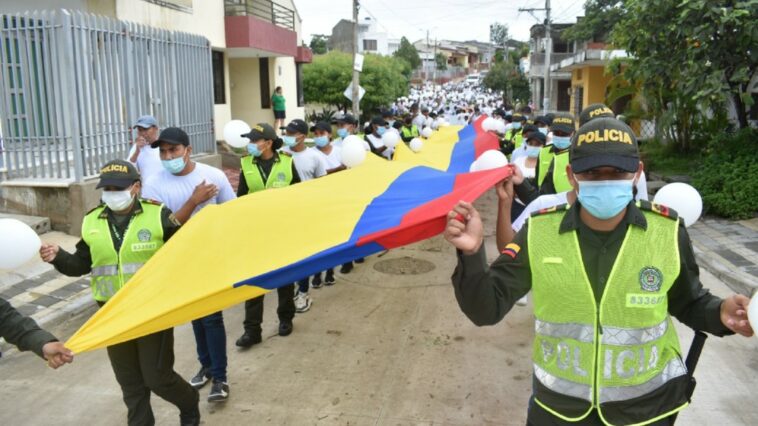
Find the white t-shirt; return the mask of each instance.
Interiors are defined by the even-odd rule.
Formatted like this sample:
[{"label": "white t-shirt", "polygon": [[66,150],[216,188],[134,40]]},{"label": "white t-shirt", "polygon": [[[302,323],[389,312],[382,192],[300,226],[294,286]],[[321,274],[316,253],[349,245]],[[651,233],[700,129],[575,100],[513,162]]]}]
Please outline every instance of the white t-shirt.
[{"label": "white t-shirt", "polygon": [[[370,133],[367,137],[373,145],[375,149],[378,149],[385,146],[381,137],[378,137]],[[392,150],[388,148],[381,153],[381,155],[388,159],[392,158]],[[391,130],[386,130],[389,131]]]},{"label": "white t-shirt", "polygon": [[422,129],[426,121],[426,117],[422,114],[418,114],[417,116],[413,118],[412,123],[413,124],[415,124],[418,128],[420,130]]},{"label": "white t-shirt", "polygon": [[324,158],[326,165],[327,170],[333,169],[341,166],[341,147],[332,145],[332,150],[328,155],[321,151],[322,150],[317,149],[317,152]]},{"label": "white t-shirt", "polygon": [[[134,164],[140,172],[142,180],[144,181],[156,174],[164,169],[162,165],[159,153],[159,148],[152,148],[148,145],[147,145],[141,149],[137,158]],[[128,162],[136,151],[136,146],[133,143],[127,158]]]},{"label": "white t-shirt", "polygon": [[196,162],[194,171],[184,176],[176,176],[164,169],[154,175],[149,179],[145,181],[142,192],[145,198],[154,199],[164,203],[172,212],[176,212],[188,201],[197,186],[205,180],[205,184],[212,183],[218,187],[219,193],[214,197],[198,206],[193,212],[191,216],[195,215],[204,207],[209,204],[220,204],[235,199],[236,195],[224,173],[220,170],[208,165]]},{"label": "white t-shirt", "polygon": [[525,178],[535,178],[535,173],[536,167],[526,167],[526,161],[529,156],[520,156],[520,157],[513,159],[512,163],[520,169],[522,173]]},{"label": "white t-shirt", "polygon": [[304,150],[299,152],[295,152],[286,147],[282,150],[291,155],[300,178],[302,182],[326,175],[327,166],[323,156],[317,152],[317,148],[307,148]]}]

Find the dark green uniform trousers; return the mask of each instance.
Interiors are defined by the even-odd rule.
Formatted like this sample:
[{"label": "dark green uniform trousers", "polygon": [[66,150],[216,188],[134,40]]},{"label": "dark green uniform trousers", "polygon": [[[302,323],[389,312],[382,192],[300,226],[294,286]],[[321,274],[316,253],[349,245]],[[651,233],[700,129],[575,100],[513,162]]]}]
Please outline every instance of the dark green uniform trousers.
[{"label": "dark green uniform trousers", "polygon": [[128,425],[154,425],[155,421],[150,402],[151,391],[160,397],[178,407],[182,415],[196,412],[198,405],[198,392],[173,370],[174,360],[174,343],[173,328],[108,347],[107,351],[114,372],[123,394],[123,399],[128,409]]}]

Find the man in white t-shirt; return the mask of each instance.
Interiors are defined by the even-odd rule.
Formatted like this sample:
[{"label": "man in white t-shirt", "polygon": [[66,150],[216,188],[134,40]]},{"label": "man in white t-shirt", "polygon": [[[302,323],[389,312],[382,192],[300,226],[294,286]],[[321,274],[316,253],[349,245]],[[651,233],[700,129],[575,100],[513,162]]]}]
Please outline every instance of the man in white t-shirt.
[{"label": "man in white t-shirt", "polygon": [[316,152],[323,156],[325,163],[327,175],[333,173],[347,169],[341,162],[341,148],[336,146],[332,142],[332,128],[330,124],[326,122],[320,122],[310,128],[310,130],[314,135],[314,143],[316,148]]},{"label": "man in white t-shirt", "polygon": [[[376,116],[372,118],[367,130],[368,133],[369,128],[371,132],[366,134],[365,139],[370,146],[370,151],[378,156],[381,156],[385,158],[389,150],[381,138],[388,129],[388,122],[384,120],[381,116]],[[391,152],[389,152],[390,156]]]},{"label": "man in white t-shirt", "polygon": [[[302,182],[317,178],[326,175],[326,163],[322,154],[318,153],[316,148],[307,148],[304,142],[309,129],[305,121],[298,119],[294,119],[285,128],[286,135],[282,137],[285,148],[282,150],[292,155],[295,166]],[[298,280],[298,290],[295,295],[294,299],[296,312],[301,313],[307,312],[310,308],[312,303],[309,293],[309,276]]]},{"label": "man in white t-shirt", "polygon": [[152,148],[151,144],[158,138],[159,128],[156,119],[150,115],[140,116],[134,126],[137,130],[137,137],[133,143],[128,156],[127,160],[135,165],[139,171],[144,181],[163,169],[160,158],[158,148]]},{"label": "man in white t-shirt", "polygon": [[[143,197],[159,200],[174,212],[175,216],[181,223],[185,223],[205,206],[211,204],[219,204],[235,199],[236,195],[224,173],[220,170],[191,160],[192,148],[187,134],[179,128],[171,127],[162,131],[151,147],[160,149],[161,161],[164,169],[146,180],[143,190]],[[189,381],[192,386],[199,389],[212,379],[212,386],[208,398],[209,402],[225,401],[228,397],[226,336],[222,313],[220,311],[203,318],[192,321],[198,356],[201,366],[200,371]]]},{"label": "man in white t-shirt", "polygon": [[356,135],[361,140],[366,151],[370,151],[370,147],[361,134],[357,134],[358,121],[351,114],[347,114],[336,120],[337,128],[337,134],[339,138],[333,141],[332,145],[341,149],[344,139],[351,135]]}]

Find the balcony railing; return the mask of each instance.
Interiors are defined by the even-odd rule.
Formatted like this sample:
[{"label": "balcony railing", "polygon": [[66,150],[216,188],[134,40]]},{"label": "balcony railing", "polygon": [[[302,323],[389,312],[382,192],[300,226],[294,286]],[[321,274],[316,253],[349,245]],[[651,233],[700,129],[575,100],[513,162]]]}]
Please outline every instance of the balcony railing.
[{"label": "balcony railing", "polygon": [[253,16],[273,24],[291,31],[295,31],[295,16],[294,11],[281,5],[269,0],[225,0],[225,16]]}]

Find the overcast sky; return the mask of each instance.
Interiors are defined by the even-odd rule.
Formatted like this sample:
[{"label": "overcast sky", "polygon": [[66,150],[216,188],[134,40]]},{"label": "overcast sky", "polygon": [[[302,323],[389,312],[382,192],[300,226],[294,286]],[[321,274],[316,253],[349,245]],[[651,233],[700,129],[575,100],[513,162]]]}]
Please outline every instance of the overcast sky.
[{"label": "overcast sky", "polygon": [[[500,22],[508,25],[511,37],[517,40],[527,41],[529,37],[529,28],[536,23],[541,23],[544,19],[544,11],[533,12],[539,21],[526,12],[519,12],[518,8],[544,8],[545,4],[543,0],[361,0],[361,19],[372,15],[384,29],[394,37],[399,38],[404,35],[412,42],[425,37],[428,29],[431,38],[463,41],[473,39],[481,41],[489,41],[489,23]],[[301,17],[304,41],[309,44],[312,34],[331,34],[332,27],[341,19],[352,19],[351,0],[294,0]],[[564,23],[575,22],[578,15],[582,15],[584,0],[553,0],[551,3],[553,22]]]}]

